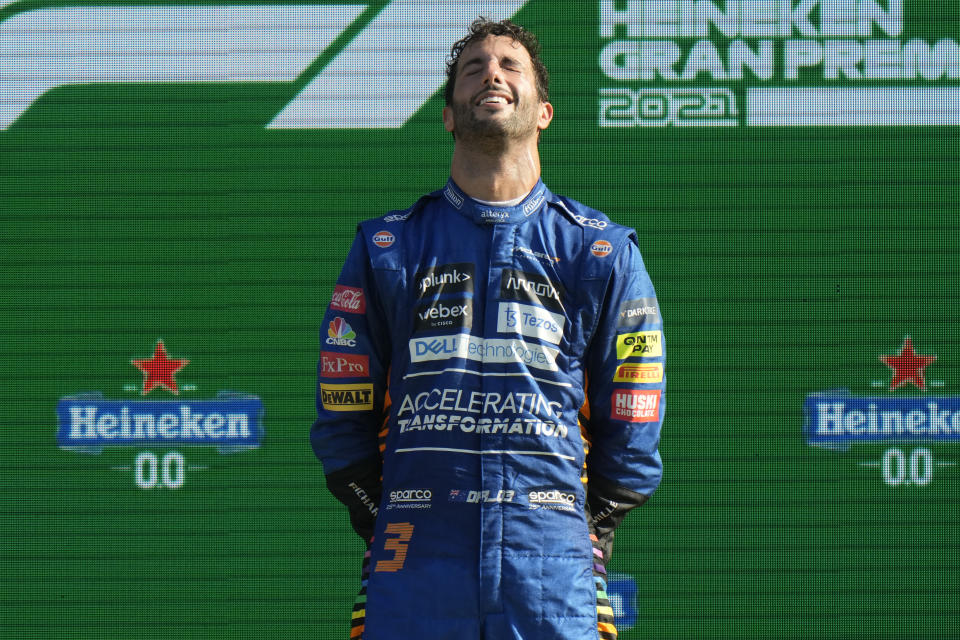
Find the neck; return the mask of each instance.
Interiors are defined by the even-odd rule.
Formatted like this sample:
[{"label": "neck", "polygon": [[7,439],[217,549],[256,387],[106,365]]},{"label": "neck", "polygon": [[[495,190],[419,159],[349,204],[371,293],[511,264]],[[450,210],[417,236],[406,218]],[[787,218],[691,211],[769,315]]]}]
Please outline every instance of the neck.
[{"label": "neck", "polygon": [[451,176],[456,184],[469,196],[481,200],[498,202],[522,197],[529,193],[540,178],[540,163],[535,138],[531,144],[522,144],[512,145],[508,148],[480,148],[475,144],[469,146],[460,142],[456,142],[451,165]]}]

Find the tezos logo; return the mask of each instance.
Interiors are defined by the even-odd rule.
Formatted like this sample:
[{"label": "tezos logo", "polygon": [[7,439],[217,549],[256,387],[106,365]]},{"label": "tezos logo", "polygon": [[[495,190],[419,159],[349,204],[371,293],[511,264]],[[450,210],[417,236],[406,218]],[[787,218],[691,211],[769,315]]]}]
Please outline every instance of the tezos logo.
[{"label": "tezos logo", "polygon": [[355,338],[356,334],[350,325],[341,317],[337,317],[329,323],[328,330],[328,336],[325,342],[330,345],[354,347],[356,344]]},{"label": "tezos logo", "polygon": [[[879,469],[885,483],[890,486],[926,486],[932,481],[935,469],[956,467],[953,461],[934,460],[933,446],[955,445],[960,442],[960,395],[927,395],[928,387],[944,387],[943,381],[926,381],[925,370],[937,360],[937,355],[916,352],[911,337],[907,335],[897,353],[881,353],[877,359],[889,368],[892,376],[889,382],[875,379],[870,386],[877,388],[887,387],[887,394],[860,396],[843,389],[810,393],[804,403],[804,431],[808,445],[844,452],[854,446],[880,445],[888,447],[878,459],[858,462],[861,467]],[[901,449],[905,445],[915,447],[908,452]]]},{"label": "tezos logo", "polygon": [[[101,392],[80,393],[62,397],[57,404],[58,427],[56,440],[61,448],[91,454],[101,454],[105,448],[137,446],[150,447],[214,447],[222,454],[258,448],[262,437],[262,402],[254,395],[222,391],[212,399],[106,399]],[[163,340],[157,340],[152,357],[131,359],[129,363],[143,374],[142,385],[126,385],[123,390],[143,397],[162,390],[174,396],[196,391],[195,384],[179,385],[175,376],[191,361],[185,358],[170,358]],[[177,489],[184,485],[187,467],[184,456],[178,451],[169,451],[160,459],[151,450],[137,454],[135,465],[111,467],[123,471],[133,471],[137,486],[144,489],[160,488]],[[189,469],[202,469],[206,467],[193,465]]]}]

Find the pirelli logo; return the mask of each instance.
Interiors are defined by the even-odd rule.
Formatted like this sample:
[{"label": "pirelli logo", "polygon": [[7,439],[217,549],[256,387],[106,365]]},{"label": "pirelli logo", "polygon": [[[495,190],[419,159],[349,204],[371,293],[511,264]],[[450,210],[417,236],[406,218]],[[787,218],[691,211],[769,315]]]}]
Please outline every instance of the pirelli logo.
[{"label": "pirelli logo", "polygon": [[642,331],[618,335],[616,344],[617,358],[622,360],[631,357],[659,357],[663,355],[662,344],[662,331]]},{"label": "pirelli logo", "polygon": [[613,380],[615,382],[642,383],[658,383],[663,381],[663,367],[662,363],[624,363],[617,368]]},{"label": "pirelli logo", "polygon": [[327,411],[360,411],[373,409],[373,386],[371,382],[364,384],[320,384],[322,404]]}]

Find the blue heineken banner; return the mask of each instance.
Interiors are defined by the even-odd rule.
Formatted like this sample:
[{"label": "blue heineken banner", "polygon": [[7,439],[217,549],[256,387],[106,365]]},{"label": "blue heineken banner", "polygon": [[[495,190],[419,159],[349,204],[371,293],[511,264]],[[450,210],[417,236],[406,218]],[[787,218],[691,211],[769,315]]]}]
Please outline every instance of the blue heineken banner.
[{"label": "blue heineken banner", "polygon": [[220,449],[237,448],[254,448],[260,446],[262,403],[257,397],[226,394],[217,399],[185,401],[168,400],[160,401],[128,401],[100,399],[94,396],[65,397],[56,405],[59,424],[57,435],[58,444],[65,448],[97,449],[105,446],[142,445],[212,445]]},{"label": "blue heineken banner", "polygon": [[847,445],[859,442],[960,442],[960,396],[950,397],[925,396],[921,397],[890,397],[878,396],[854,397],[847,392],[810,394],[804,402],[805,432],[809,444]]}]

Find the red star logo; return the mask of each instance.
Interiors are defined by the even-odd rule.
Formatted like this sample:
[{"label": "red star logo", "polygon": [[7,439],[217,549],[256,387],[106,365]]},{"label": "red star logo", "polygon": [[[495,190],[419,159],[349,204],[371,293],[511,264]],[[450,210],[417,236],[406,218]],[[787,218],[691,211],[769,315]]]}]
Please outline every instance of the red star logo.
[{"label": "red star logo", "polygon": [[169,359],[162,340],[158,340],[152,359],[131,359],[131,364],[141,370],[144,374],[144,381],[142,395],[147,395],[154,387],[159,386],[165,387],[175,395],[179,393],[178,387],[173,375],[190,362],[186,359]]},{"label": "red star logo", "polygon": [[894,374],[889,391],[892,391],[908,383],[912,383],[921,390],[925,390],[924,368],[936,360],[937,355],[919,355],[914,352],[911,338],[906,336],[899,355],[881,355],[878,359],[893,369]]}]

